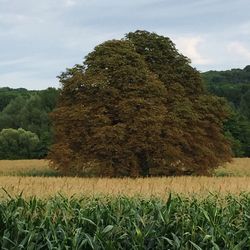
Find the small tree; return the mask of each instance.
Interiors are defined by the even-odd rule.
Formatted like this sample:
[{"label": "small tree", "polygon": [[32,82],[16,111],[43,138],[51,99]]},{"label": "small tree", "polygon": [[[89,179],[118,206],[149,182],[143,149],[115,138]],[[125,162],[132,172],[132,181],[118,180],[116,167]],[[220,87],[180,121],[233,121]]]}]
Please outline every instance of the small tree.
[{"label": "small tree", "polygon": [[222,162],[230,159],[230,147],[222,132],[223,122],[227,115],[224,101],[213,96],[205,95],[198,72],[190,66],[189,60],[178,52],[171,41],[167,38],[143,31],[128,34],[125,39],[108,41],[96,47],[85,59],[84,65],[77,65],[59,76],[62,88],[57,109],[52,114],[55,132],[55,143],[52,149],[50,156],[54,166],[67,173],[81,173],[90,170],[100,175],[115,176],[136,176],[184,174],[203,174],[218,166]]},{"label": "small tree", "polygon": [[29,159],[36,158],[38,153],[39,143],[39,139],[37,135],[29,131],[26,131],[20,128],[16,130],[17,129],[13,129],[9,128],[11,129],[3,129],[0,133],[0,159]]}]

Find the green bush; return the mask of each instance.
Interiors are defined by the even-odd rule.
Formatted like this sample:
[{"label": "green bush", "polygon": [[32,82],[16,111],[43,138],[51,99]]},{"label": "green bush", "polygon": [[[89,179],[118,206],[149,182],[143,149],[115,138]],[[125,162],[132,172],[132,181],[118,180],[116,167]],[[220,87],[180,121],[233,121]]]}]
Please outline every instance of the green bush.
[{"label": "green bush", "polygon": [[0,133],[0,159],[28,159],[37,158],[39,154],[38,153],[40,145],[40,142],[38,136],[34,133],[25,130],[21,128],[17,129],[13,129],[9,128],[10,129],[3,129]]}]

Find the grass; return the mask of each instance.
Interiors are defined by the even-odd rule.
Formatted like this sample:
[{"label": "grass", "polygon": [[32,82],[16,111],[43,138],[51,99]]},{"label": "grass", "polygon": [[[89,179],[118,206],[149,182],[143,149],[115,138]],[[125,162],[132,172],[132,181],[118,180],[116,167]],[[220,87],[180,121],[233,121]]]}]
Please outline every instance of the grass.
[{"label": "grass", "polygon": [[[0,160],[0,176],[60,176],[57,172],[49,167],[49,162],[46,160]],[[250,176],[250,158],[234,158],[231,162],[224,165],[215,170],[214,176]]]},{"label": "grass", "polygon": [[[174,177],[152,178],[139,178],[135,179],[127,178],[122,179],[96,178],[84,178],[48,177],[23,177],[9,176],[11,177],[2,176],[0,179],[0,188],[2,187],[8,191],[12,195],[16,195],[22,192],[24,197],[37,196],[43,198],[53,196],[59,192],[64,195],[69,197],[75,194],[77,197],[86,196],[105,195],[114,196],[118,196],[122,195],[130,197],[138,196],[150,198],[151,197],[158,197],[164,200],[168,197],[169,193],[181,194],[187,196],[191,196],[196,195],[201,196],[205,196],[209,193],[220,193],[220,195],[226,195],[229,193],[237,195],[242,192],[250,192],[250,177]],[[4,192],[0,190],[0,198],[5,198],[6,196]]]},{"label": "grass", "polygon": [[58,174],[57,172],[49,167],[49,162],[46,160],[0,160],[0,176],[57,176]]},{"label": "grass", "polygon": [[[146,197],[156,197],[164,199],[171,193],[186,195],[192,195],[205,196],[209,193],[220,193],[221,195],[234,194],[238,194],[242,192],[250,192],[250,158],[243,158],[241,159],[236,159],[231,163],[217,170],[214,177],[173,177],[151,178],[139,178],[135,179],[127,178],[118,178],[114,179],[104,178],[88,178],[66,177],[59,177],[56,172],[50,169],[48,165],[48,161],[42,160],[6,161],[0,161],[0,187],[4,188],[12,195],[16,195],[22,192],[24,197],[38,196],[42,198],[46,198],[53,196],[59,192],[69,197],[73,195],[79,196],[93,196],[97,194],[113,196],[125,195],[129,197],[137,196]],[[0,198],[6,198],[6,194],[0,190]],[[222,172],[224,176],[231,176],[229,177],[222,177]],[[243,178],[243,172],[245,176]]]},{"label": "grass", "polygon": [[215,175],[218,176],[249,176],[250,178],[250,158],[234,158],[231,163],[227,163],[223,166],[222,166],[215,170]]},{"label": "grass", "polygon": [[34,197],[27,201],[21,197],[11,198],[0,203],[0,249],[76,249],[153,249],[225,249],[250,249],[250,239],[249,235],[250,227],[249,221],[250,195],[241,195],[237,197],[229,196],[222,198],[211,195],[203,199],[187,198],[176,196],[169,196],[166,202],[156,199],[144,199],[121,197],[111,199],[107,197],[91,198],[68,198],[61,196],[54,197],[48,200],[42,200]]}]

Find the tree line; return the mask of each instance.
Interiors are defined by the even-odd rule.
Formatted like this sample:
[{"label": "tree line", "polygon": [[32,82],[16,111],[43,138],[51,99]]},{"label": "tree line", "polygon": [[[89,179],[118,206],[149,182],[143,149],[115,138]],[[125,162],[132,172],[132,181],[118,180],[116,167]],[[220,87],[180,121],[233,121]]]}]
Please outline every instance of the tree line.
[{"label": "tree line", "polygon": [[43,158],[47,156],[48,151],[53,139],[53,131],[49,114],[55,107],[59,91],[54,88],[49,88],[45,90],[37,91],[30,91],[22,88],[16,89],[6,88],[0,88],[0,159],[18,159]]},{"label": "tree line", "polygon": [[227,136],[231,141],[235,157],[236,156],[241,156],[250,157],[250,65],[249,65],[242,69],[234,69],[223,71],[209,71],[202,74],[203,81],[206,87],[209,92],[220,97],[224,97],[228,102],[230,106],[231,110],[231,114],[229,118],[224,125],[224,131]]}]

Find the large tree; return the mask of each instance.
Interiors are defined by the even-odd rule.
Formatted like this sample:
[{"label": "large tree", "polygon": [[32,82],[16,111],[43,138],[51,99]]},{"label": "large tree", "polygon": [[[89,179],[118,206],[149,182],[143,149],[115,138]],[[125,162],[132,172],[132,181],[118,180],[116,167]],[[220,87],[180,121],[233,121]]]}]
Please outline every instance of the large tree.
[{"label": "large tree", "polygon": [[58,105],[52,115],[55,133],[55,142],[50,153],[50,157],[55,167],[66,173],[75,174],[89,173],[110,176],[132,176],[198,174],[206,174],[221,163],[230,159],[231,152],[229,144],[222,133],[224,120],[227,116],[227,111],[223,99],[205,94],[198,71],[191,67],[189,59],[179,53],[172,42],[168,38],[144,31],[138,31],[128,34],[124,39],[108,41],[96,47],[85,59],[84,63],[67,70],[59,77],[62,87]]}]

